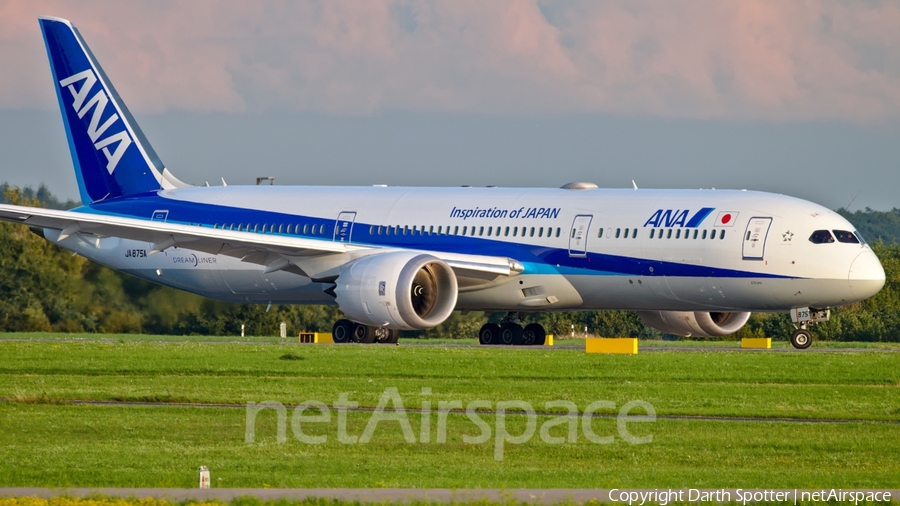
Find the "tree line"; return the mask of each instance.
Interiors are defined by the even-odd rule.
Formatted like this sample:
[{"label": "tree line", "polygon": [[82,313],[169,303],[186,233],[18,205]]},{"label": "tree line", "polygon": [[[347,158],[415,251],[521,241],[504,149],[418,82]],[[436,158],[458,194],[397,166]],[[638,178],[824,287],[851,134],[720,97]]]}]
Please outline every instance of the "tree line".
[{"label": "tree line", "polygon": [[[139,333],[186,335],[238,335],[243,324],[249,336],[277,335],[281,321],[287,323],[291,335],[301,330],[328,331],[341,314],[336,306],[248,305],[221,302],[155,284],[106,268],[52,244],[22,225],[0,222],[0,332],[44,331],[48,332]],[[900,341],[900,213],[895,209],[888,212],[868,211],[844,214],[864,233],[878,231],[872,247],[884,266],[887,282],[881,292],[871,299],[833,310],[831,321],[815,328],[818,339],[853,341]],[[560,336],[588,333],[592,335],[664,338],[663,334],[644,325],[633,311],[581,311],[529,314],[529,320],[543,324],[548,332]],[[464,315],[456,312],[440,326],[417,333],[403,333],[407,337],[473,337],[486,319],[483,313],[475,312]],[[785,338],[794,330],[787,314],[756,313],[733,338],[766,336]],[[76,201],[60,202],[43,185],[36,191],[28,187],[21,189],[3,183],[2,200],[7,203],[63,209],[77,206]],[[502,314],[488,315],[492,321],[498,321]]]}]

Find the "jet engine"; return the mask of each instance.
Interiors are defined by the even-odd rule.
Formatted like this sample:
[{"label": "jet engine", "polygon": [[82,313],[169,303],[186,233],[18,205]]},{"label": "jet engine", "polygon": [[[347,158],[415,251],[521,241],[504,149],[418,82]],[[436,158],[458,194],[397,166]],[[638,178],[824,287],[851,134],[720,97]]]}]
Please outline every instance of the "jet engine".
[{"label": "jet engine", "polygon": [[750,312],[694,312],[672,311],[638,311],[638,315],[645,324],[663,332],[675,335],[701,337],[717,337],[731,334],[739,330],[749,320]]},{"label": "jet engine", "polygon": [[457,280],[454,272],[445,262],[433,256],[416,252],[401,251],[367,256],[356,260],[343,267],[342,272],[335,281],[334,291],[339,308],[350,319],[366,325],[406,330],[419,330],[436,326],[448,318],[456,306],[458,290]]}]

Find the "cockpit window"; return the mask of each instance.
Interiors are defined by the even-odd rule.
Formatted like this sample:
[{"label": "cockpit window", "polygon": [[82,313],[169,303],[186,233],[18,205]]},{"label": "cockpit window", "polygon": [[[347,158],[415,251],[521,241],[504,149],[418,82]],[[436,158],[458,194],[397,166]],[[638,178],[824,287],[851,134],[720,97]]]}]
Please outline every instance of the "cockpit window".
[{"label": "cockpit window", "polygon": [[818,230],[813,232],[809,239],[812,243],[816,244],[820,244],[831,243],[835,242],[834,238],[828,230]]},{"label": "cockpit window", "polygon": [[853,233],[849,231],[837,230],[833,230],[834,235],[839,243],[846,243],[859,244],[860,242],[857,238]]},{"label": "cockpit window", "polygon": [[868,244],[858,231],[854,231],[854,234],[860,242],[861,243],[865,245],[869,245]]}]

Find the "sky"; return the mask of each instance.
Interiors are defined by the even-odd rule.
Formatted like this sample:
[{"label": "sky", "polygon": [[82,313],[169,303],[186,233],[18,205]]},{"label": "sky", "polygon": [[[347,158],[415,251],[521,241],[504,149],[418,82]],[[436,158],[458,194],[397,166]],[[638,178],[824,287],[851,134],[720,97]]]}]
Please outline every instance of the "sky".
[{"label": "sky", "polygon": [[888,210],[900,204],[900,1],[639,1],[570,0],[414,1],[108,1],[0,0],[0,179],[18,185],[45,183],[60,198],[77,198],[78,194],[37,19],[40,14],[67,18],[76,25],[168,169],[191,184],[253,184],[257,176],[276,176],[276,184],[453,186],[476,185],[555,187],[571,181],[588,181],[606,187],[675,188],[746,188],[793,195],[833,208]]}]

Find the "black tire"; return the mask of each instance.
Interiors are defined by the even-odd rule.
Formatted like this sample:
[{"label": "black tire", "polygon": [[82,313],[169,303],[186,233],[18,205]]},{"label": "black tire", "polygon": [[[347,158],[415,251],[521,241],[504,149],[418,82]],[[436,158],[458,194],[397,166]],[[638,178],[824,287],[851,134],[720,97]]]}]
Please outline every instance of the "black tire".
[{"label": "black tire", "polygon": [[352,342],[353,331],[354,323],[346,319],[340,319],[334,323],[333,327],[332,336],[334,342],[339,344]]},{"label": "black tire", "polygon": [[480,328],[478,336],[480,345],[491,345],[499,343],[500,326],[492,323],[487,323]]},{"label": "black tire", "polygon": [[518,345],[522,344],[522,338],[523,330],[520,325],[513,323],[505,323],[500,328],[500,340],[499,344],[508,345]]},{"label": "black tire", "polygon": [[397,343],[399,336],[399,331],[394,329],[384,328],[379,328],[382,334],[379,338],[376,334],[375,342],[381,344],[393,344]]},{"label": "black tire", "polygon": [[375,342],[375,329],[371,327],[361,324],[355,324],[353,330],[353,341],[356,342],[366,344],[370,344]]},{"label": "black tire", "polygon": [[812,343],[812,338],[811,334],[808,330],[802,329],[797,329],[791,336],[791,343],[794,348],[799,349],[806,349],[810,347]]},{"label": "black tire", "polygon": [[522,345],[544,345],[546,337],[545,329],[539,324],[532,323],[525,326],[522,333]]}]

